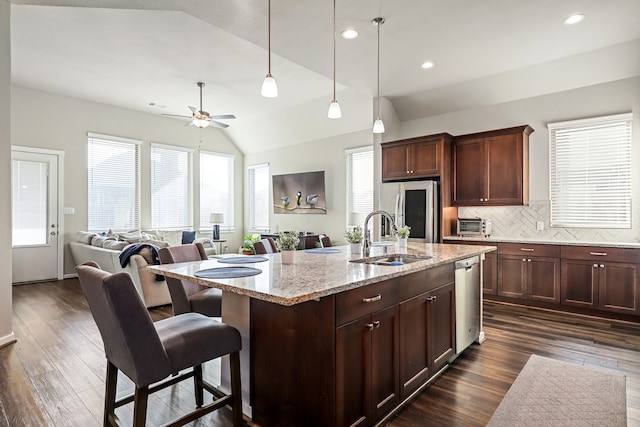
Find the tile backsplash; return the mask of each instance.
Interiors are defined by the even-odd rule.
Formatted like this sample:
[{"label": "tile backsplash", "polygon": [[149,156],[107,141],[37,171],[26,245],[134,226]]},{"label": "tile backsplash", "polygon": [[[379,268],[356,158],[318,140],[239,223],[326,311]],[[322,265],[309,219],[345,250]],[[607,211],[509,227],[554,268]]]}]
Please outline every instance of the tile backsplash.
[{"label": "tile backsplash", "polygon": [[[545,240],[599,242],[640,242],[640,199],[632,199],[632,229],[602,229],[550,227],[550,204],[549,200],[539,201],[530,201],[529,206],[481,207],[463,207],[458,209],[458,217],[462,218],[473,217],[479,217],[491,220],[493,229],[492,237],[541,239]],[[535,224],[539,221],[544,221],[544,230],[538,231]]]}]

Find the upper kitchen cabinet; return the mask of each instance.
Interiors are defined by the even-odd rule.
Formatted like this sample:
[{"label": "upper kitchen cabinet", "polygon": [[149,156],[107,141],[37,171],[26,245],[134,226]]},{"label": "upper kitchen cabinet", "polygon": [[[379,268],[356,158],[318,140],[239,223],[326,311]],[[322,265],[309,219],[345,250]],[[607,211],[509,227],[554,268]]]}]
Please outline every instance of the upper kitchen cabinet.
[{"label": "upper kitchen cabinet", "polygon": [[447,174],[450,169],[451,157],[451,143],[453,136],[443,133],[380,144],[382,148],[382,182],[399,181],[437,177]]},{"label": "upper kitchen cabinet", "polygon": [[529,125],[460,136],[456,136],[453,141],[453,191],[452,206],[489,206],[522,205],[528,204],[529,194],[529,135],[534,131]]}]

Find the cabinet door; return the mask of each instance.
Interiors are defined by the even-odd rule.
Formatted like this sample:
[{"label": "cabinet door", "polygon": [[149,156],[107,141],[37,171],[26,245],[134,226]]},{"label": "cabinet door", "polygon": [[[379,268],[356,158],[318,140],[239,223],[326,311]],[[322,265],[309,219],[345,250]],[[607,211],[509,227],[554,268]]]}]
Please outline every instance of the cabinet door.
[{"label": "cabinet door", "polygon": [[450,283],[431,292],[428,298],[430,315],[429,315],[431,346],[431,355],[430,359],[432,372],[435,373],[440,368],[445,365],[448,359],[454,355],[455,351],[455,288],[454,283]]},{"label": "cabinet door", "polygon": [[410,145],[409,160],[410,169],[409,171],[412,178],[438,176],[440,175],[440,157],[439,153],[440,141],[426,141],[428,142],[414,143]]},{"label": "cabinet door", "polygon": [[408,144],[399,144],[401,145],[382,146],[382,181],[392,180],[406,179],[409,174],[408,157]]},{"label": "cabinet door", "polygon": [[598,268],[598,264],[591,261],[568,259],[562,259],[561,264],[561,304],[596,309],[598,308],[598,279],[599,273]]},{"label": "cabinet door", "polygon": [[599,274],[599,309],[614,312],[632,314],[640,314],[640,308],[638,278],[638,265],[634,264],[616,263],[606,263],[602,264],[598,264]]},{"label": "cabinet door", "polygon": [[526,289],[526,258],[518,255],[504,255],[498,254],[498,295],[513,298],[525,299],[527,294]]},{"label": "cabinet door", "polygon": [[372,416],[371,421],[378,419],[395,407],[399,402],[400,391],[399,374],[399,307],[396,305],[385,310],[377,312],[372,315],[371,346],[371,404]]},{"label": "cabinet door", "polygon": [[527,263],[528,299],[556,303],[560,303],[560,262],[559,258],[536,257],[529,257]]},{"label": "cabinet door", "polygon": [[485,254],[485,259],[483,263],[483,294],[488,295],[495,295],[497,292],[497,283],[498,279],[497,266],[497,252],[493,251]]},{"label": "cabinet door", "polygon": [[400,304],[400,380],[402,397],[408,396],[431,376],[430,364],[429,344],[430,332],[428,318],[428,305],[430,304],[427,300],[428,293],[424,293]]},{"label": "cabinet door", "polygon": [[521,141],[521,136],[514,134],[509,134],[493,137],[485,138],[485,143],[487,167],[486,177],[487,183],[487,191],[484,195],[486,204],[495,205],[523,205],[523,145]]},{"label": "cabinet door", "polygon": [[336,423],[338,427],[368,425],[368,416],[371,384],[370,371],[370,360],[371,332],[368,326],[371,322],[371,316],[366,316],[336,329]]},{"label": "cabinet door", "polygon": [[453,156],[454,167],[453,182],[453,197],[452,204],[461,206],[468,205],[482,205],[485,195],[486,171],[484,139],[479,138],[454,143]]}]

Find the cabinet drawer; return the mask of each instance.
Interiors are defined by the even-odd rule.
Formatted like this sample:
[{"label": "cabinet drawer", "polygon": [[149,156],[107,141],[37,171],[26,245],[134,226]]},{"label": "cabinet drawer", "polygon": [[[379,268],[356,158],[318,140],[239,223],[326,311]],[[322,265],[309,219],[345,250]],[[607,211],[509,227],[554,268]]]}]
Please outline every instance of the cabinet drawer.
[{"label": "cabinet drawer", "polygon": [[336,295],[336,326],[339,326],[361,317],[394,305],[398,302],[397,290],[398,286],[398,282],[402,277],[395,279],[376,283],[340,293]]},{"label": "cabinet drawer", "polygon": [[640,263],[640,249],[624,248],[598,247],[592,246],[561,246],[561,257],[568,259],[576,259],[603,262]]},{"label": "cabinet drawer", "polygon": [[498,243],[498,252],[501,256],[503,254],[514,255],[533,256],[556,257],[560,257],[560,246],[556,245],[537,244],[519,243]]}]

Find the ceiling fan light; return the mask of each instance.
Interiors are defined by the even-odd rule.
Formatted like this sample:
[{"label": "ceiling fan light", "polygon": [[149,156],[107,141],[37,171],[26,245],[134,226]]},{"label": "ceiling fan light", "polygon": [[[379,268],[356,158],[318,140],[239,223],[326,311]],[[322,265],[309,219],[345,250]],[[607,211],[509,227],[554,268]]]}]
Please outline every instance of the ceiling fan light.
[{"label": "ceiling fan light", "polygon": [[278,91],[276,82],[274,78],[271,73],[268,73],[265,78],[262,85],[261,94],[264,97],[272,98],[278,96]]},{"label": "ceiling fan light", "polygon": [[385,129],[383,121],[379,118],[375,120],[373,126],[373,130],[372,130],[374,134],[383,133],[385,132]]},{"label": "ceiling fan light", "polygon": [[197,127],[200,128],[205,128],[209,126],[210,124],[211,123],[207,120],[202,119],[194,118],[192,123]]},{"label": "ceiling fan light", "polygon": [[335,98],[331,102],[329,107],[327,116],[331,119],[338,119],[342,117],[340,106]]}]

